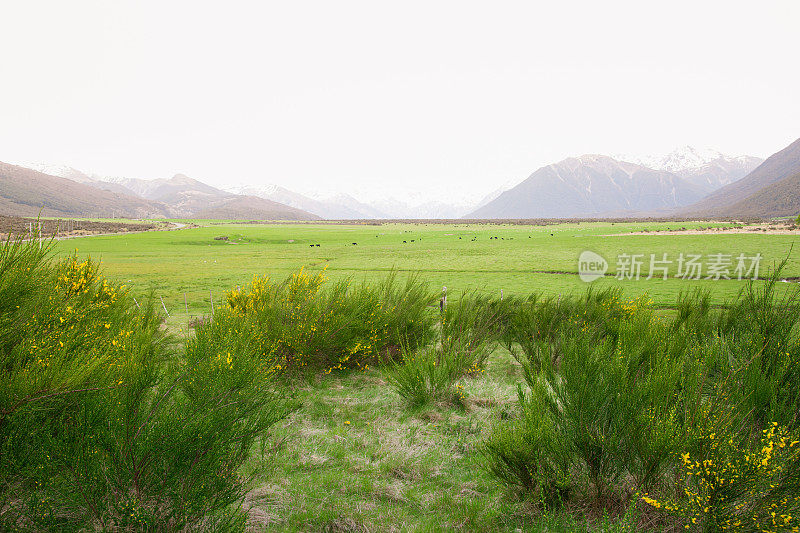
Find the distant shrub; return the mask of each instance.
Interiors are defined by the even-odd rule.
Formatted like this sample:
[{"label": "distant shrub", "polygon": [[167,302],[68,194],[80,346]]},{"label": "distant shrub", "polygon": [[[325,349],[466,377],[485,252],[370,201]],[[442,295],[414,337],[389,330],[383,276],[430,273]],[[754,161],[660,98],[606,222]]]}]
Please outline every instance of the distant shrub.
[{"label": "distant shrub", "polygon": [[151,298],[138,308],[126,290],[100,277],[97,263],[72,257],[56,263],[50,260],[50,248],[18,241],[0,246],[0,408],[0,530],[165,530],[230,528],[242,525],[234,503],[241,498],[245,481],[237,472],[256,440],[264,436],[268,427],[287,412],[288,405],[246,343],[216,337],[213,331],[202,328],[184,353],[173,354],[173,346],[163,333]]}]

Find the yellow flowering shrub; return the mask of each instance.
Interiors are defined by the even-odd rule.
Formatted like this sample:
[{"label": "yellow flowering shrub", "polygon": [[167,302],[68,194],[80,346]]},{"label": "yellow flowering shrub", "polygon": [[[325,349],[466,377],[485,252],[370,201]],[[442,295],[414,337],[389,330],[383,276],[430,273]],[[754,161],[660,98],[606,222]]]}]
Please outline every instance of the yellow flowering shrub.
[{"label": "yellow flowering shrub", "polygon": [[787,469],[796,468],[800,457],[800,442],[797,436],[773,421],[752,446],[737,444],[733,438],[720,435],[713,431],[701,436],[701,456],[686,452],[680,455],[681,470],[685,487],[681,498],[671,501],[644,495],[644,502],[655,508],[683,517],[686,521],[686,528],[707,531],[737,531],[800,532],[800,498],[794,477]]},{"label": "yellow flowering shrub", "polygon": [[427,308],[434,299],[424,285],[412,278],[404,285],[397,283],[393,274],[381,282],[372,285],[365,283],[355,286],[349,281],[330,283],[324,270],[312,274],[302,269],[283,282],[273,282],[267,277],[255,277],[250,285],[227,292],[225,305],[219,312],[229,313],[238,319],[241,332],[258,345],[265,359],[275,359],[274,370],[281,372],[306,367],[327,373],[347,369],[365,369],[372,365],[397,358],[402,342],[414,343],[426,337],[433,324],[433,316]]}]

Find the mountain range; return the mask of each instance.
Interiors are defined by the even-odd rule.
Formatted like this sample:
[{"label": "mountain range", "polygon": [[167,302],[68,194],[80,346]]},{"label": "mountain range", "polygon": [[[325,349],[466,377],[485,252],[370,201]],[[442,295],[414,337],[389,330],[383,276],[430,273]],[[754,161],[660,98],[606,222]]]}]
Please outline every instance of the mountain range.
[{"label": "mountain range", "polygon": [[625,156],[612,157],[593,154],[574,157],[540,168],[519,184],[501,194],[469,214],[465,218],[483,219],[510,218],[555,218],[617,216],[639,216],[647,214],[664,214],[674,209],[693,204],[720,187],[739,180],[753,170],[763,160],[749,156],[730,157],[711,150],[699,150],[689,147],[684,147],[660,157],[640,158]]},{"label": "mountain range", "polygon": [[65,177],[53,175],[20,166],[0,163],[0,214],[34,216],[101,217],[150,218],[205,218],[283,220],[320,220],[316,215],[266,199],[229,193],[180,174],[170,179],[149,180],[123,179],[110,182],[97,179],[69,167],[42,168],[49,171],[62,173]]},{"label": "mountain range", "polygon": [[0,163],[0,213],[34,215],[40,211],[47,216],[106,216],[282,220],[355,219],[407,219],[464,218],[477,219],[654,216],[792,216],[800,210],[797,191],[800,180],[800,139],[764,161],[754,156],[729,156],[710,149],[700,150],[686,146],[661,156],[647,157],[590,154],[569,158],[538,169],[517,185],[499,187],[479,201],[452,200],[441,201],[412,194],[400,200],[391,197],[364,202],[342,192],[334,195],[304,194],[276,185],[255,186],[241,185],[222,190],[179,173],[168,179],[105,178],[66,166],[36,165],[18,166]]}]

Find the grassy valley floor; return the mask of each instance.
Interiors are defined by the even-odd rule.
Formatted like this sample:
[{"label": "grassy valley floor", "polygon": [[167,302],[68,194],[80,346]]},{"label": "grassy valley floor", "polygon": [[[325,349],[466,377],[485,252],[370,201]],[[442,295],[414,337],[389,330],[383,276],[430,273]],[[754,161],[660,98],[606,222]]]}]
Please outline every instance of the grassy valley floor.
[{"label": "grassy valley floor", "polygon": [[592,516],[591,510],[558,509],[544,512],[491,476],[483,467],[480,445],[495,423],[515,414],[517,384],[523,382],[521,368],[506,350],[496,349],[484,374],[463,380],[466,396],[463,408],[443,403],[413,410],[385,383],[380,370],[324,375],[297,390],[301,407],[277,428],[261,454],[257,450],[242,470],[245,475],[253,475],[253,487],[244,500],[249,531],[364,531],[635,531],[645,524],[635,510],[624,517]]}]

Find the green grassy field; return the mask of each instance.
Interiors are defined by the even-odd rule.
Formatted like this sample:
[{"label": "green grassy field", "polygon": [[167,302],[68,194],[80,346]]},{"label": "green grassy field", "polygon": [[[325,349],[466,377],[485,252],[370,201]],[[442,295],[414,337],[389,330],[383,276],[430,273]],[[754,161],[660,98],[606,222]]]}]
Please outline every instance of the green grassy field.
[{"label": "green grassy field", "polygon": [[[250,480],[242,506],[249,531],[664,531],[676,525],[637,500],[593,507],[589,491],[554,509],[543,508],[489,474],[481,447],[503,422],[519,416],[518,386],[526,386],[522,365],[500,344],[494,344],[484,371],[462,378],[463,402],[438,401],[412,408],[392,386],[388,367],[315,373],[288,381],[297,409],[270,429],[266,439],[255,445],[238,472]],[[212,294],[216,305],[224,303],[225,292],[262,274],[280,281],[302,268],[314,272],[326,268],[330,279],[381,280],[391,270],[418,275],[435,289],[446,285],[452,299],[461,291],[474,289],[494,295],[523,296],[536,292],[553,295],[585,292],[590,287],[620,286],[628,299],[647,293],[657,306],[669,308],[681,291],[707,290],[717,305],[733,300],[746,282],[734,280],[646,280],[650,253],[676,260],[679,254],[712,254],[762,254],[761,274],[765,276],[774,264],[788,257],[783,277],[800,277],[800,252],[792,247],[798,236],[763,233],[665,235],[657,232],[676,228],[722,227],[726,224],[653,222],[560,224],[544,226],[455,224],[254,224],[195,221],[202,227],[61,240],[56,243],[56,254],[100,259],[104,275],[130,286],[137,299],[152,291],[164,300],[177,359],[182,341],[190,338],[183,294],[191,316],[210,315]],[[608,275],[588,285],[577,276],[579,254],[588,250],[604,256],[613,275],[619,254],[644,254],[641,280],[618,280]],[[224,335],[225,339],[246,340],[244,335]],[[673,262],[669,272],[674,277],[678,265]],[[225,323],[218,318],[204,327]],[[646,230],[645,235],[621,235]],[[266,326],[255,331],[274,331]]]},{"label": "green grassy field", "polygon": [[[184,292],[190,315],[209,313],[211,295],[220,302],[225,290],[248,283],[254,275],[265,275],[281,280],[299,269],[318,270],[327,267],[330,278],[376,279],[392,269],[419,274],[434,287],[446,286],[451,296],[467,288],[507,295],[525,295],[535,292],[555,295],[586,290],[587,285],[576,276],[578,255],[586,249],[600,254],[608,261],[611,274],[615,271],[618,254],[644,254],[643,279],[618,281],[611,276],[592,282],[595,287],[619,285],[630,298],[647,293],[656,305],[670,307],[681,290],[709,290],[718,305],[735,298],[743,283],[735,280],[646,279],[650,254],[669,254],[671,276],[677,271],[678,254],[715,254],[762,254],[761,269],[762,275],[775,263],[789,256],[785,276],[800,276],[800,248],[793,249],[797,235],[743,234],[659,235],[657,230],[726,226],[704,222],[571,223],[544,226],[403,224],[363,225],[325,224],[245,224],[198,221],[204,227],[174,231],[73,239],[58,242],[57,251],[63,254],[75,252],[102,260],[105,275],[131,285],[136,295],[143,295],[151,288],[163,298],[172,316],[185,316]],[[612,235],[648,229],[648,235]],[[226,235],[227,241],[214,239]]]}]

